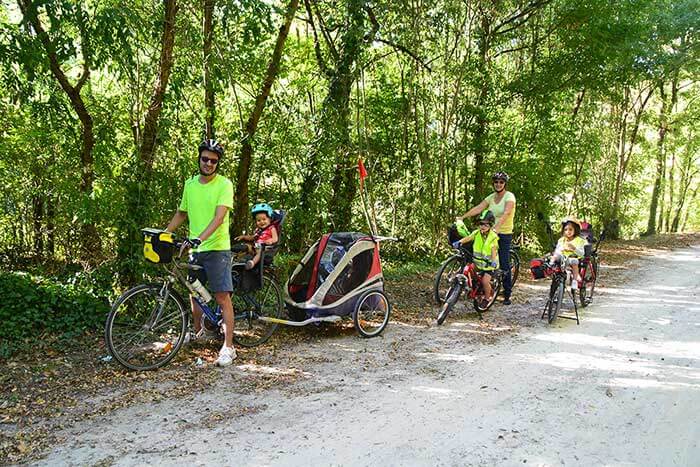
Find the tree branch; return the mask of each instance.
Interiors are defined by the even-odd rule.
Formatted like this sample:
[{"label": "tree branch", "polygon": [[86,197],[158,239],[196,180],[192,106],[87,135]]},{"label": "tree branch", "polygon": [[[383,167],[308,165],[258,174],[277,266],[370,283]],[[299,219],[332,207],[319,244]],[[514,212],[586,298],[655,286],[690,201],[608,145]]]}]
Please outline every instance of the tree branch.
[{"label": "tree branch", "polygon": [[313,34],[314,42],[314,49],[318,65],[320,70],[322,74],[329,78],[330,72],[324,60],[320,49],[320,45],[317,32],[313,18],[313,13],[310,5],[309,0],[304,0],[305,8],[307,12],[309,22],[311,26]]},{"label": "tree branch", "polygon": [[[495,35],[505,34],[525,24],[536,10],[550,3],[553,0],[536,0],[531,2],[521,11],[513,14],[495,27],[493,28],[492,33]],[[517,23],[505,30],[500,29],[511,23]],[[521,19],[523,21],[517,21]]]},{"label": "tree branch", "polygon": [[419,57],[409,49],[399,44],[397,44],[391,41],[380,38],[375,38],[374,41],[386,44],[397,50],[402,52],[408,55],[414,59],[419,64],[430,72],[432,72],[432,68]]}]

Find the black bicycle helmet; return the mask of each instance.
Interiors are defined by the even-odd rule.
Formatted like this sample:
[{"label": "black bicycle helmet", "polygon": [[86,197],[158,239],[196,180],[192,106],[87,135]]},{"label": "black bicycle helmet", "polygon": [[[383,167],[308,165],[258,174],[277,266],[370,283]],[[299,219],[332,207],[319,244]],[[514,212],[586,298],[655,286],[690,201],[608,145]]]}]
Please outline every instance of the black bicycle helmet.
[{"label": "black bicycle helmet", "polygon": [[224,154],[224,150],[220,143],[215,139],[206,139],[201,142],[198,148],[199,156],[205,150],[213,152],[219,155],[220,160]]},{"label": "black bicycle helmet", "polygon": [[488,210],[486,210],[481,213],[481,215],[477,217],[477,222],[481,222],[484,221],[489,222],[492,227],[495,223],[496,219],[495,220],[495,216],[492,211]]},{"label": "black bicycle helmet", "polygon": [[492,181],[501,180],[505,182],[506,184],[509,180],[509,176],[504,172],[500,171],[496,172],[492,175]]}]

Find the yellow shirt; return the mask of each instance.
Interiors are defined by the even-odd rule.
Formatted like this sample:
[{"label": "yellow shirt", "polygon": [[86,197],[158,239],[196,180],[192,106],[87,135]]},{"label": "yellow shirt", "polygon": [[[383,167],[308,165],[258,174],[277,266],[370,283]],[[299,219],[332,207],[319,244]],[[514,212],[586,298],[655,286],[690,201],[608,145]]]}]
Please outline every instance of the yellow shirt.
[{"label": "yellow shirt", "polygon": [[515,211],[515,204],[516,200],[513,193],[506,191],[503,197],[499,203],[495,203],[495,198],[496,194],[495,192],[485,198],[488,204],[488,208],[494,215],[496,219],[497,224],[505,213],[506,203],[512,201],[514,205],[512,210],[508,217],[504,220],[499,229],[499,233],[506,234],[512,234],[513,232]]}]

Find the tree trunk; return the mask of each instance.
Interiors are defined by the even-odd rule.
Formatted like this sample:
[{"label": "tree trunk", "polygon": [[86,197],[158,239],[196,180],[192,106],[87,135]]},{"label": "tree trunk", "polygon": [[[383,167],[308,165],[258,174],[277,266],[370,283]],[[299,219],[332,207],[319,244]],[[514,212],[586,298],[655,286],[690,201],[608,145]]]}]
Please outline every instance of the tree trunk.
[{"label": "tree trunk", "polygon": [[46,250],[49,257],[53,259],[55,255],[55,199],[50,196],[46,199]]},{"label": "tree trunk", "polygon": [[32,202],[33,214],[32,218],[33,230],[33,236],[34,242],[33,246],[34,254],[38,257],[42,257],[44,248],[43,226],[44,212],[44,201],[42,195],[37,194],[32,197]]},{"label": "tree trunk", "polygon": [[[676,152],[673,150],[671,164],[668,173],[668,183],[669,195],[665,218],[665,232],[671,232],[671,211],[674,205],[675,189],[675,178]],[[675,72],[671,84],[671,95],[669,109],[668,109],[671,114],[673,113],[677,103],[678,95],[678,76]],[[672,127],[670,129],[672,132]]]},{"label": "tree trunk", "polygon": [[280,28],[273,52],[261,90],[256,99],[254,107],[244,129],[244,136],[239,156],[239,162],[237,170],[236,189],[234,200],[233,232],[238,233],[242,232],[248,220],[248,213],[249,195],[248,186],[253,150],[252,142],[256,132],[259,121],[270,93],[271,88],[277,77],[284,47],[295,14],[299,4],[299,0],[291,0],[288,6],[283,23]]},{"label": "tree trunk", "polygon": [[[654,88],[652,87],[644,98],[644,90],[640,90],[639,94],[631,104],[624,112],[621,125],[621,130],[619,134],[618,159],[618,168],[614,191],[612,210],[612,220],[617,220],[620,210],[619,201],[627,169],[631,160],[636,143],[642,116],[645,108],[653,93]],[[634,113],[634,120],[629,137],[629,145],[627,141],[627,117],[631,111]],[[616,236],[611,235],[610,239],[616,239]]]},{"label": "tree trunk", "polygon": [[155,147],[157,142],[158,124],[168,83],[174,60],[173,53],[175,38],[175,22],[177,11],[179,7],[177,0],[164,0],[165,7],[163,32],[161,38],[161,48],[158,72],[147,112],[145,116],[139,154],[143,167],[147,173],[152,169]]},{"label": "tree trunk", "polygon": [[648,223],[645,235],[654,235],[657,231],[657,224],[656,220],[662,181],[662,174],[664,163],[664,146],[666,130],[666,108],[667,104],[666,99],[665,86],[662,81],[659,86],[661,105],[659,119],[658,138],[656,148],[657,159],[656,162],[656,174],[651,199]]},{"label": "tree trunk", "polygon": [[[87,108],[81,94],[82,89],[89,79],[91,70],[91,60],[90,39],[85,29],[81,29],[81,50],[83,57],[82,72],[75,85],[71,84],[61,67],[55,45],[39,20],[36,3],[28,0],[18,0],[18,4],[23,15],[34,30],[45,50],[52,74],[68,97],[72,107],[81,122],[81,181],[79,187],[82,196],[91,204],[90,197],[92,193],[94,180],[94,167],[93,150],[95,142],[92,117]],[[81,255],[89,261],[99,258],[100,243],[95,225],[91,218],[93,214],[90,210],[82,213],[80,232],[81,232],[80,245]]]},{"label": "tree trunk", "polygon": [[215,97],[213,81],[211,76],[213,65],[213,56],[211,52],[213,36],[214,34],[212,20],[215,0],[204,0],[203,31],[203,62],[204,64],[203,75],[205,95],[205,133],[206,139],[213,139],[215,134],[214,130],[215,108]]},{"label": "tree trunk", "polygon": [[490,93],[490,77],[488,67],[488,56],[490,45],[490,38],[491,20],[487,13],[482,11],[477,41],[479,53],[476,67],[478,71],[479,80],[478,97],[475,107],[476,116],[475,121],[476,126],[474,132],[472,150],[474,157],[474,187],[472,196],[468,205],[474,205],[481,199],[485,192],[484,179],[484,166],[487,150],[488,126],[488,100]]},{"label": "tree trunk", "polygon": [[341,53],[332,76],[322,115],[322,127],[325,131],[320,142],[321,153],[329,157],[335,156],[335,169],[332,184],[332,195],[328,209],[331,229],[338,231],[347,230],[350,226],[352,215],[352,203],[356,193],[356,173],[357,155],[350,142],[349,125],[349,103],[352,84],[356,78],[358,70],[356,64],[363,50],[365,26],[364,0],[349,0],[347,10],[348,27],[341,38]]}]

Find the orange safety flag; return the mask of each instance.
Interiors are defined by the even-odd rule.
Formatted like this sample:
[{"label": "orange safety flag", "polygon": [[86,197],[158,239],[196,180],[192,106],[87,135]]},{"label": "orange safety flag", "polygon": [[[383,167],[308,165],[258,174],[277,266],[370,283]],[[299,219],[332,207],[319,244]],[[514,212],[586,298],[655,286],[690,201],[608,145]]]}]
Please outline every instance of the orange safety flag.
[{"label": "orange safety flag", "polygon": [[363,186],[364,178],[366,178],[368,174],[361,157],[358,160],[358,167],[360,180],[360,184],[361,188]]}]

